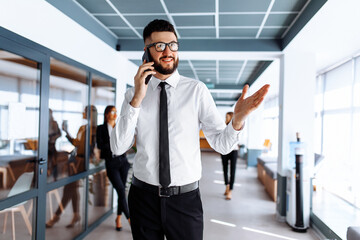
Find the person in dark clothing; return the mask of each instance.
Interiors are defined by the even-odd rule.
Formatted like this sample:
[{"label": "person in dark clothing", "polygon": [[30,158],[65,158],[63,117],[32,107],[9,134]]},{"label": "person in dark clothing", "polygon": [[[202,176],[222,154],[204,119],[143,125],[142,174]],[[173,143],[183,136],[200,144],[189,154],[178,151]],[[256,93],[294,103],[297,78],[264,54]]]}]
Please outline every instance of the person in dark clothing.
[{"label": "person in dark clothing", "polygon": [[125,194],[125,188],[128,171],[130,166],[127,160],[126,153],[118,156],[113,155],[110,148],[110,135],[112,130],[115,125],[116,116],[116,110],[115,106],[110,105],[105,108],[104,117],[104,124],[98,126],[96,135],[97,147],[101,150],[100,157],[105,159],[105,163],[106,167],[107,175],[109,179],[116,191],[118,195],[118,203],[116,223],[116,230],[119,231],[122,229],[121,219],[121,215],[123,212],[130,223],[130,217]]},{"label": "person in dark clothing", "polygon": [[58,180],[57,179],[58,174],[57,163],[57,151],[55,145],[56,141],[60,136],[61,138],[61,132],[59,128],[58,124],[54,119],[53,115],[53,111],[49,108],[49,126],[48,153],[48,176],[53,175],[54,181]]},{"label": "person in dark clothing", "polygon": [[[231,200],[232,196],[232,192],[235,179],[236,164],[237,160],[238,153],[237,146],[235,146],[233,150],[229,153],[225,155],[221,155],[224,177],[224,181],[226,188],[224,195],[225,195],[226,200]],[[233,112],[227,112],[226,115],[226,125],[228,125],[231,121],[233,116]],[[228,164],[230,160],[230,180],[229,182],[228,173]]]}]

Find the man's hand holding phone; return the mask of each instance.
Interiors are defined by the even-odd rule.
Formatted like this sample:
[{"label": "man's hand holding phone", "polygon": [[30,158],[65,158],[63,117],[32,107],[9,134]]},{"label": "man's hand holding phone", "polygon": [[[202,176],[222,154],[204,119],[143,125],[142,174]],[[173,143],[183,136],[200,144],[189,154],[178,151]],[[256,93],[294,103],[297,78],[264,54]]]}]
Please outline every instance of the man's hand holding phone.
[{"label": "man's hand holding phone", "polygon": [[[150,54],[147,49],[144,54],[143,59],[143,63],[139,68],[134,78],[135,90],[135,92],[133,98],[130,103],[132,107],[136,107],[135,108],[139,107],[144,97],[145,97],[148,85],[147,84],[151,77],[151,76],[156,74],[152,65],[155,63],[147,60],[153,60],[150,58]],[[146,81],[147,77],[149,79]]]},{"label": "man's hand holding phone", "polygon": [[[149,50],[149,48],[146,48],[142,57],[142,61],[145,62],[143,61],[147,62],[145,63],[152,62],[152,60]],[[145,79],[145,84],[149,84],[148,83],[150,80],[152,75],[148,75]],[[150,69],[146,70],[145,69],[145,73],[147,71],[150,71]]]}]

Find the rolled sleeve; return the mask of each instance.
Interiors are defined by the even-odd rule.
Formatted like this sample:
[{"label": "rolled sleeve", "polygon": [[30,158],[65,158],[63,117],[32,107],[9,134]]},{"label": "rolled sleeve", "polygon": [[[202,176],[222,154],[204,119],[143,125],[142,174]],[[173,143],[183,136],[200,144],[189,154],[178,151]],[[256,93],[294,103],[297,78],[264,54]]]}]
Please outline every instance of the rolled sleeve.
[{"label": "rolled sleeve", "polygon": [[239,140],[240,139],[240,135],[243,129],[244,129],[245,124],[245,122],[239,130],[234,129],[232,125],[232,119],[228,125],[227,124],[227,129],[228,133],[227,133],[229,137],[235,140],[235,139]]},{"label": "rolled sleeve", "polygon": [[127,91],[122,107],[121,112],[116,124],[111,133],[110,140],[110,145],[112,153],[116,155],[120,155],[124,153],[132,146],[134,142],[134,138],[136,130],[136,126],[140,111],[140,108],[135,108],[130,105],[130,95]]},{"label": "rolled sleeve", "polygon": [[200,120],[202,129],[207,140],[211,147],[216,151],[223,155],[227,154],[236,148],[238,144],[240,137],[241,130],[237,131],[232,126],[232,121],[227,125],[225,125],[225,121],[221,118],[216,108],[216,106],[210,93],[207,88],[202,90],[202,100],[200,106]]}]

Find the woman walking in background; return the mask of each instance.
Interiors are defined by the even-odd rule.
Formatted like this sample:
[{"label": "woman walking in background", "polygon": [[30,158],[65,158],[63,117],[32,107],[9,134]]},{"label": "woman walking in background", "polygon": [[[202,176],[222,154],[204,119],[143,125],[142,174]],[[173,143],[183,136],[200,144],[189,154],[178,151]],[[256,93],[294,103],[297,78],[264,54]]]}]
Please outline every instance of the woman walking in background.
[{"label": "woman walking in background", "polygon": [[116,223],[116,230],[120,232],[122,228],[121,219],[121,214],[124,213],[130,224],[130,219],[128,207],[125,194],[125,188],[128,172],[130,165],[128,162],[125,154],[118,156],[114,156],[111,151],[110,146],[110,135],[112,130],[115,125],[116,118],[117,118],[115,106],[110,105],[105,108],[104,117],[104,124],[98,126],[96,135],[97,143],[97,147],[101,150],[100,157],[105,159],[105,163],[106,167],[107,175],[109,179],[116,191],[118,195],[118,203]]},{"label": "woman walking in background", "polygon": [[[226,188],[224,195],[225,195],[226,199],[227,200],[231,200],[232,196],[232,192],[235,179],[236,164],[237,160],[238,153],[237,146],[236,147],[233,151],[225,155],[221,155],[223,168],[224,177],[224,181]],[[229,124],[233,116],[233,112],[227,112],[226,115],[226,124]],[[230,180],[229,182],[228,175],[228,164],[230,160]]]}]

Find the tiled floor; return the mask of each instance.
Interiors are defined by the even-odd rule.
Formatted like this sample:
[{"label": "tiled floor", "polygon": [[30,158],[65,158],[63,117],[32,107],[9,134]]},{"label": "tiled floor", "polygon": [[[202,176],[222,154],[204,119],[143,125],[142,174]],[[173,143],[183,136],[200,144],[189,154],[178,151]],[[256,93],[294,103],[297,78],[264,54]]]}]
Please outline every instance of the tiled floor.
[{"label": "tiled floor", "polygon": [[[202,155],[203,176],[201,180],[200,185],[204,211],[204,240],[220,240],[224,239],[231,240],[239,239],[246,240],[278,239],[299,240],[312,240],[318,239],[312,229],[308,230],[307,233],[299,233],[293,232],[289,226],[285,223],[278,222],[275,218],[275,203],[271,201],[260,182],[257,179],[256,168],[250,168],[246,169],[244,164],[241,160],[238,162],[236,176],[236,184],[234,188],[232,200],[226,201],[223,195],[225,188],[222,183],[223,179],[221,161],[218,153],[204,152]],[[120,232],[115,231],[115,214],[113,214],[89,235],[84,240],[115,239],[128,240],[132,239],[129,225],[123,218],[123,230]]]}]

